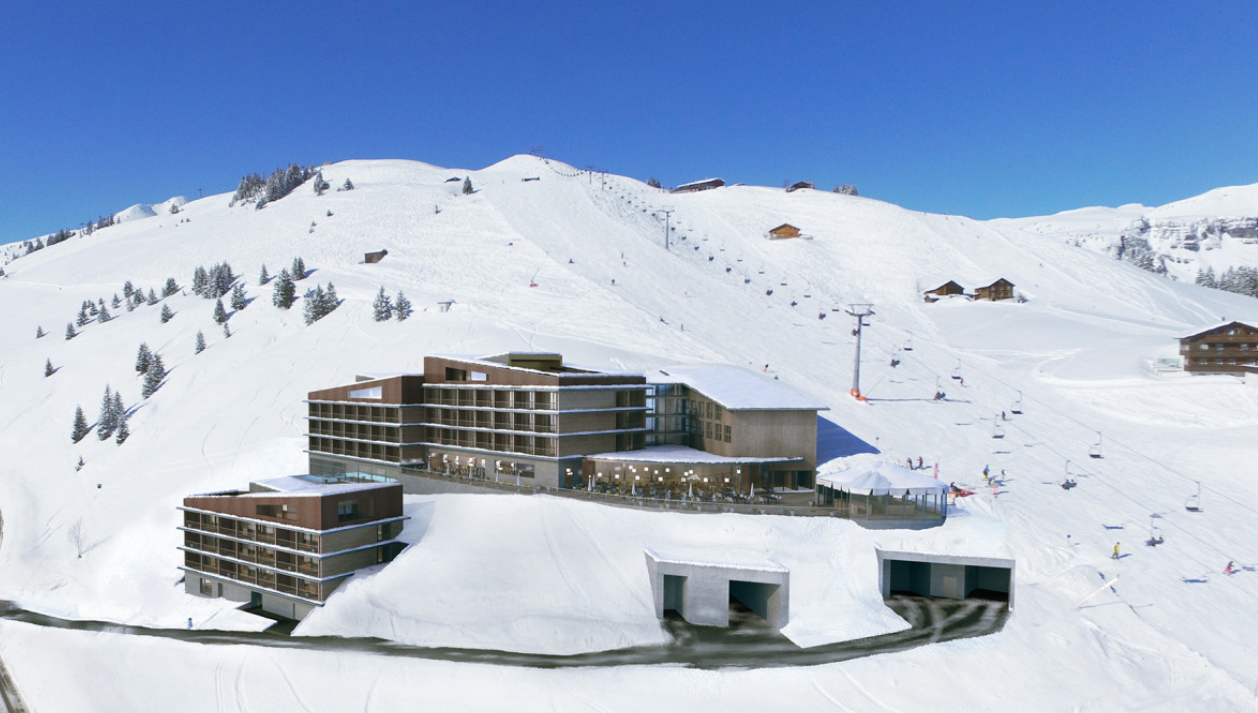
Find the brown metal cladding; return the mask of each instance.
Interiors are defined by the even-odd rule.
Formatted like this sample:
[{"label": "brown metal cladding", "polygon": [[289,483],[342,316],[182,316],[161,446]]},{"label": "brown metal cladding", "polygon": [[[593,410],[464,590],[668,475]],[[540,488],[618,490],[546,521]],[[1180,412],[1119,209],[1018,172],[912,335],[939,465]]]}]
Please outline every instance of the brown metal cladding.
[{"label": "brown metal cladding", "polygon": [[[423,390],[424,378],[418,375],[400,375],[381,379],[358,382],[352,384],[309,392],[308,399],[312,401],[336,401],[367,404],[423,404]],[[382,390],[382,398],[350,398],[350,392],[378,387]]]},{"label": "brown metal cladding", "polygon": [[[184,498],[184,507],[273,523],[279,526],[297,527],[314,530],[324,530],[395,517],[402,516],[402,485],[394,484],[386,486],[314,497],[280,493],[269,495],[252,495],[240,497],[224,496],[195,496]],[[341,502],[364,499],[371,501],[370,509],[371,515],[352,520],[338,521],[337,508]],[[288,505],[289,512],[295,514],[291,519],[258,514],[258,506]]]}]

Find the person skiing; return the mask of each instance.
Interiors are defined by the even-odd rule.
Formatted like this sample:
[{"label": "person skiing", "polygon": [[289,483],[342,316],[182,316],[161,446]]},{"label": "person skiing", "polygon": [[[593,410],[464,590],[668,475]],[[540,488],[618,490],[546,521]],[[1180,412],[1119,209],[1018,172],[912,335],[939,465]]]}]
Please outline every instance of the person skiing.
[{"label": "person skiing", "polygon": [[907,459],[907,465],[908,469],[912,470],[913,469],[913,465],[912,458],[910,457],[908,458]]},{"label": "person skiing", "polygon": [[985,482],[987,482],[989,478],[989,472],[990,472],[989,468],[986,464],[982,472],[983,477]]},{"label": "person skiing", "polygon": [[1230,575],[1234,573],[1233,561],[1229,561],[1225,570],[1224,569],[1224,574]]},{"label": "person skiing", "polygon": [[1116,560],[1120,560],[1120,551],[1119,547],[1120,543],[1116,542],[1114,545],[1113,550],[1112,559]]},{"label": "person skiing", "polygon": [[923,457],[919,456],[917,465],[917,469],[922,469],[924,468],[924,464]]}]

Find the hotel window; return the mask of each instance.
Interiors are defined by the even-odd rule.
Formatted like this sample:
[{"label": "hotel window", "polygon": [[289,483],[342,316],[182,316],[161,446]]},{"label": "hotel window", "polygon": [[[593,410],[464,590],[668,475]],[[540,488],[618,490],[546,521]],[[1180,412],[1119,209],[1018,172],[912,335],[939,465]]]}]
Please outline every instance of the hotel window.
[{"label": "hotel window", "polygon": [[731,426],[727,425],[724,428],[724,442],[728,443],[731,442],[731,436],[732,430]]},{"label": "hotel window", "polygon": [[714,412],[714,406],[712,402],[707,402],[707,418],[712,419]]},{"label": "hotel window", "polygon": [[1209,345],[1205,343],[1201,343],[1199,346],[1200,351],[1201,350],[1207,350],[1209,349]]},{"label": "hotel window", "polygon": [[715,420],[721,420],[722,416],[722,408],[718,403],[715,407]]},{"label": "hotel window", "polygon": [[712,422],[706,422],[706,438],[711,439],[712,437]]},{"label": "hotel window", "polygon": [[200,593],[204,596],[213,596],[213,582],[207,579],[201,578],[200,583]]}]

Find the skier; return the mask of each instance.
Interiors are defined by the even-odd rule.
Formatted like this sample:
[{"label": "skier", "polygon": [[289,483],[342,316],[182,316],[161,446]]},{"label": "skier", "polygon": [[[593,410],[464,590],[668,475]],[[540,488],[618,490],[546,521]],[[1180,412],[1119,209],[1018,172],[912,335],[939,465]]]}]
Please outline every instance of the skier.
[{"label": "skier", "polygon": [[984,481],[988,481],[990,471],[988,466],[986,464],[982,472],[984,480]]},{"label": "skier", "polygon": [[960,386],[964,387],[965,386],[963,377],[958,377],[959,382]]},{"label": "skier", "polygon": [[766,372],[767,372],[769,368],[769,364],[766,363],[764,366],[763,371]]},{"label": "skier", "polygon": [[1007,421],[1006,412],[1004,411],[1002,411],[1001,415],[1002,421]]},{"label": "skier", "polygon": [[912,458],[910,457],[908,458],[907,459],[907,465],[908,469],[912,470],[913,469],[913,465]]},{"label": "skier", "polygon": [[924,463],[923,458],[919,456],[917,465],[917,469],[921,469],[924,468]]},{"label": "skier", "polygon": [[192,618],[189,617],[187,621],[187,627],[189,630],[193,628],[193,623]]},{"label": "skier", "polygon": [[1072,542],[1071,535],[1067,533],[1067,544],[1068,548],[1071,548],[1073,543]]},{"label": "skier", "polygon": [[1225,570],[1224,569],[1224,574],[1230,575],[1234,573],[1233,561],[1229,561]]},{"label": "skier", "polygon": [[1116,560],[1120,559],[1119,543],[1116,542],[1113,549],[1112,559]]}]

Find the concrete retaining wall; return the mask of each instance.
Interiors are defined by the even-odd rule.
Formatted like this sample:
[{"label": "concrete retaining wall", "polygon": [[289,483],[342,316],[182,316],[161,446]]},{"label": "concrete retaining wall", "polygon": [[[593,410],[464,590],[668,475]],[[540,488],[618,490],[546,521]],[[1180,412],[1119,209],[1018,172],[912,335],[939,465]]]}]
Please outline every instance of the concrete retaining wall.
[{"label": "concrete retaining wall", "polygon": [[1014,600],[1015,561],[1011,559],[880,550],[876,550],[879,564],[879,586],[884,598],[890,596],[892,591],[906,591],[925,596],[958,599],[964,599],[977,589],[1008,593],[1008,609],[1013,610]]},{"label": "concrete retaining wall", "polygon": [[732,596],[769,622],[777,630],[789,622],[789,570],[774,561],[757,564],[720,563],[665,558],[648,549],[645,553],[657,617],[663,618],[666,609],[676,610],[687,622],[699,625],[729,626],[730,600]]}]

